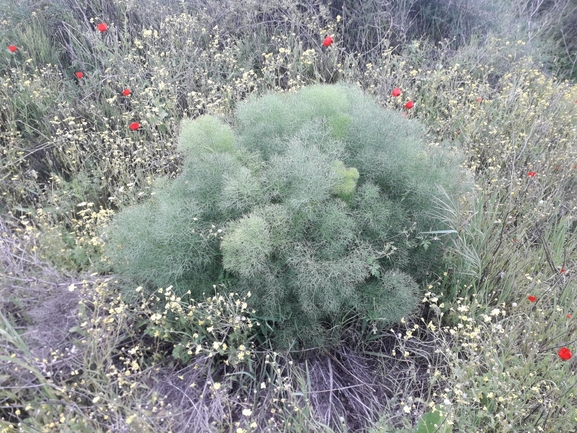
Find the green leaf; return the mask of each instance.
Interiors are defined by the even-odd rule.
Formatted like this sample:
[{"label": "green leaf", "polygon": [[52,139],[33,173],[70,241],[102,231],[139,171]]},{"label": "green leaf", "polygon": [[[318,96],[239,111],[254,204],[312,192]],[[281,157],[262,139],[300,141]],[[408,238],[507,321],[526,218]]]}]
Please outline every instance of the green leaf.
[{"label": "green leaf", "polygon": [[446,419],[446,414],[443,414],[440,410],[437,410],[424,413],[417,424],[415,432],[418,433],[452,433],[452,425],[449,424]]},{"label": "green leaf", "polygon": [[75,326],[71,328],[70,328],[68,332],[71,333],[76,333],[82,335],[86,335],[86,333],[84,329],[83,329],[79,326]]}]

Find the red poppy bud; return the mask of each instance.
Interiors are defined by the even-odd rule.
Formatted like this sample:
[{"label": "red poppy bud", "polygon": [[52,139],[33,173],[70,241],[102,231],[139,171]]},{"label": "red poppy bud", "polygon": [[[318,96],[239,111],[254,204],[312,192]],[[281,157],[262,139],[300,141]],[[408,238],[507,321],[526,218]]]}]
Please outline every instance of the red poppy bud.
[{"label": "red poppy bud", "polygon": [[406,109],[412,109],[414,107],[414,103],[413,101],[409,101],[404,105]]},{"label": "red poppy bud", "polygon": [[102,22],[98,24],[97,28],[100,32],[104,32],[108,29],[108,25],[106,23]]},{"label": "red poppy bud", "polygon": [[84,77],[84,73],[80,71],[76,71],[78,72],[75,72],[75,76],[79,79],[82,79]]},{"label": "red poppy bud", "polygon": [[129,129],[133,130],[134,131],[138,130],[140,127],[141,126],[139,122],[133,122],[129,125]]},{"label": "red poppy bud", "polygon": [[562,347],[558,352],[559,357],[563,360],[566,361],[572,358],[572,353],[568,348],[564,347]]},{"label": "red poppy bud", "polygon": [[397,87],[392,90],[391,94],[393,97],[397,97],[401,95],[401,92],[400,88]]},{"label": "red poppy bud", "polygon": [[328,47],[334,42],[333,38],[329,35],[327,35],[324,40],[322,44],[324,47]]},{"label": "red poppy bud", "polygon": [[530,177],[534,177],[536,174],[536,172],[534,171],[530,171],[526,174]]},{"label": "red poppy bud", "polygon": [[8,45],[7,49],[11,52],[13,53],[17,51],[17,46],[13,45]]},{"label": "red poppy bud", "polygon": [[122,93],[123,96],[129,96],[131,94],[131,90],[127,88],[123,90]]},{"label": "red poppy bud", "polygon": [[537,298],[535,296],[531,295],[526,298],[531,302],[533,303],[536,302]]}]

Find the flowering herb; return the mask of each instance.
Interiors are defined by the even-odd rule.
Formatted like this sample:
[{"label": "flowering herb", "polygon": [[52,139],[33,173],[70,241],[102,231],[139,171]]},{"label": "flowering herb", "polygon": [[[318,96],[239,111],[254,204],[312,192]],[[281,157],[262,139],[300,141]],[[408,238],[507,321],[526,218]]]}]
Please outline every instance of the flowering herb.
[{"label": "flowering herb", "polygon": [[76,71],[78,72],[75,72],[75,76],[79,79],[80,79],[84,78],[84,73],[80,71]]},{"label": "flowering herb", "polygon": [[123,96],[129,96],[131,94],[131,90],[127,88],[123,90],[122,93]]},{"label": "flowering herb", "polygon": [[535,296],[531,295],[529,295],[527,299],[531,302],[533,303],[536,302],[537,298]]},{"label": "flowering herb", "polygon": [[129,125],[129,129],[133,130],[134,131],[138,130],[140,127],[141,126],[139,122],[133,122]]},{"label": "flowering herb", "polygon": [[17,51],[17,49],[18,49],[16,45],[8,45],[7,49],[11,52],[13,53]]},{"label": "flowering herb", "polygon": [[565,268],[561,268],[560,272],[561,274],[565,274],[566,273],[566,269]]},{"label": "flowering herb", "polygon": [[409,101],[403,106],[407,109],[412,109],[414,107],[414,103],[411,99],[411,101]]},{"label": "flowering herb", "polygon": [[97,29],[102,33],[108,30],[108,25],[106,23],[102,22],[98,24]]},{"label": "flowering herb", "polygon": [[558,352],[559,357],[563,360],[566,361],[572,358],[572,353],[568,348],[564,347],[562,347]]},{"label": "flowering herb", "polygon": [[322,45],[325,47],[329,47],[334,42],[333,38],[329,35],[327,35],[323,41]]},{"label": "flowering herb", "polygon": [[530,171],[526,174],[530,177],[534,177],[536,174],[536,172],[534,171]]},{"label": "flowering herb", "polygon": [[401,91],[400,88],[397,87],[392,90],[391,94],[393,97],[397,97],[401,95]]}]

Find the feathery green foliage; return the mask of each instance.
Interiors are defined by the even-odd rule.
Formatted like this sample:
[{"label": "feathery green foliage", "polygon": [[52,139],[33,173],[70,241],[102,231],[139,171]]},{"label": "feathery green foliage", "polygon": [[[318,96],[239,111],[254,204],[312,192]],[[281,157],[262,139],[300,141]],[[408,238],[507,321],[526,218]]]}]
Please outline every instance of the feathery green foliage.
[{"label": "feathery green foliage", "polygon": [[196,299],[225,272],[233,279],[232,290],[253,294],[251,299],[257,314],[275,322],[282,344],[290,344],[298,337],[304,344],[326,345],[331,334],[324,328],[351,312],[386,323],[395,322],[414,309],[419,282],[439,264],[440,245],[426,243],[419,233],[442,228],[436,215],[434,201],[440,187],[453,196],[467,183],[460,171],[456,153],[442,147],[429,147],[423,143],[423,128],[416,122],[379,107],[371,98],[352,86],[316,85],[292,94],[271,94],[242,103],[236,113],[235,135],[231,127],[211,116],[183,121],[178,148],[186,154],[181,176],[158,187],[154,199],[119,213],[110,229],[108,249],[115,270],[154,287],[173,285],[181,295],[190,290]]}]

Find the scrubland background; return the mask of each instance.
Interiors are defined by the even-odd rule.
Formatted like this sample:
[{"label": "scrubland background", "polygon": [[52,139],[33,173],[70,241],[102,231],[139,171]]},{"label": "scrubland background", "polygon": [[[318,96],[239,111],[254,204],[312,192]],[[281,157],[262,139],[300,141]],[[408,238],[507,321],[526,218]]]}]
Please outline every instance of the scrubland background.
[{"label": "scrubland background", "polygon": [[[576,366],[574,358],[564,361],[557,354],[562,346],[577,352],[576,222],[577,172],[577,3],[573,0],[408,0],[262,1],[90,0],[0,1],[0,337],[0,431],[37,432],[347,432],[573,432],[577,425]],[[423,306],[394,326],[383,329],[364,323],[351,324],[336,349],[294,353],[256,344],[251,328],[259,326],[241,298],[216,292],[197,303],[189,333],[202,336],[205,343],[184,363],[170,326],[160,320],[147,298],[128,303],[122,293],[143,291],[124,279],[101,270],[106,225],[115,212],[151,197],[156,178],[177,176],[182,160],[175,147],[181,118],[212,114],[228,118],[239,102],[254,93],[291,92],[310,84],[342,82],[358,84],[382,105],[423,123],[430,146],[449,139],[465,154],[464,168],[475,178],[474,193],[460,201],[439,203],[449,212],[445,269],[422,287]],[[171,301],[170,289],[160,287],[158,296]],[[321,46],[327,33],[334,37],[331,47]],[[103,34],[95,27],[103,21],[110,27]],[[398,99],[390,95],[396,86],[404,92]],[[131,122],[140,122],[138,132],[127,128]],[[404,109],[407,100],[414,100],[414,109]]]}]

